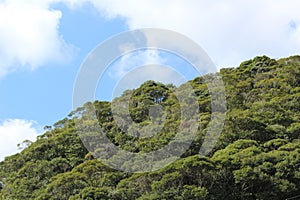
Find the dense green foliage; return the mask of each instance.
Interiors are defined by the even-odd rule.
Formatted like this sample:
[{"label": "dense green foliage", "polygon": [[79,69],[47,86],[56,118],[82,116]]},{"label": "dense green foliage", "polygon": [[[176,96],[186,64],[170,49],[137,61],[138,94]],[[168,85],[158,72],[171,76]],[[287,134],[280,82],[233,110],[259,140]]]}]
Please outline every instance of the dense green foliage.
[{"label": "dense green foliage", "polygon": [[[0,189],[0,199],[71,199],[215,199],[300,199],[300,56],[295,56],[283,59],[276,60],[263,56],[243,62],[239,67],[222,69],[218,74],[222,77],[226,88],[227,108],[225,125],[217,144],[209,155],[200,157],[198,153],[210,122],[211,112],[211,97],[203,77],[199,77],[187,83],[193,86],[197,98],[201,114],[197,133],[189,149],[175,162],[166,167],[153,172],[132,174],[110,169],[92,156],[103,151],[105,147],[99,146],[92,138],[98,133],[94,131],[95,124],[100,124],[110,140],[116,145],[125,150],[137,153],[144,153],[159,149],[170,142],[176,133],[180,124],[180,112],[181,108],[174,92],[177,87],[170,85],[165,85],[151,81],[146,82],[138,88],[134,90],[125,91],[123,95],[112,102],[90,102],[72,112],[64,119],[51,126],[47,126],[43,135],[39,136],[37,141],[31,144],[20,153],[6,158],[0,165],[0,178],[2,189]],[[113,105],[129,106],[130,116],[135,123],[126,123],[126,114],[119,108],[119,119],[125,119],[117,122],[113,115]],[[86,134],[90,146],[94,147],[95,151],[91,153],[87,151],[79,137],[76,125],[79,121],[83,129],[81,134]],[[153,108],[164,110],[165,116],[148,115]],[[147,129],[147,125],[155,121],[164,121],[164,126],[151,126],[151,130]],[[150,137],[142,137],[143,131],[147,133],[157,133]],[[123,163],[125,168],[133,163]],[[184,88],[185,84],[179,87]]]}]

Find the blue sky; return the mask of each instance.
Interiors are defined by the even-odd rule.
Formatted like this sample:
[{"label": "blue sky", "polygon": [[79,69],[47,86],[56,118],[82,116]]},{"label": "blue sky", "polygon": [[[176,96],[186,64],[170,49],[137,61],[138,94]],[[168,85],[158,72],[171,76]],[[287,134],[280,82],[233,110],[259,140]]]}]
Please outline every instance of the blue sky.
[{"label": "blue sky", "polygon": [[[34,140],[38,134],[43,132],[42,128],[46,125],[50,125],[66,116],[72,109],[72,100],[73,88],[80,66],[88,54],[99,44],[116,34],[126,31],[144,27],[168,29],[182,33],[197,42],[208,54],[219,68],[223,67],[236,66],[242,61],[256,56],[265,54],[274,58],[285,57],[299,53],[300,47],[300,17],[299,13],[300,5],[299,1],[295,0],[278,1],[258,0],[243,2],[231,0],[227,1],[215,1],[211,2],[194,0],[187,2],[176,0],[168,1],[141,1],[131,0],[125,1],[89,0],[0,0],[0,90],[1,94],[0,103],[0,161],[4,156],[17,152],[16,145],[26,139]],[[116,61],[112,67],[107,73],[102,84],[106,89],[105,94],[99,86],[96,97],[110,100],[112,90],[117,82],[128,72],[133,69],[125,66],[138,66],[146,63],[147,58],[150,63],[158,62],[172,67],[189,79],[199,75],[188,63],[180,58],[165,52],[140,52]]]},{"label": "blue sky", "polygon": [[35,70],[19,70],[8,75],[0,80],[0,89],[1,93],[0,106],[0,119],[12,118],[29,119],[37,121],[42,125],[50,125],[60,119],[65,117],[72,108],[72,99],[73,87],[80,65],[91,50],[101,42],[109,37],[127,29],[123,21],[119,19],[111,20],[103,20],[92,6],[85,6],[79,10],[70,10],[65,5],[61,4],[53,7],[60,9],[63,13],[62,19],[60,20],[59,31],[63,36],[66,42],[75,46],[76,49],[71,61],[67,63],[47,63]]}]

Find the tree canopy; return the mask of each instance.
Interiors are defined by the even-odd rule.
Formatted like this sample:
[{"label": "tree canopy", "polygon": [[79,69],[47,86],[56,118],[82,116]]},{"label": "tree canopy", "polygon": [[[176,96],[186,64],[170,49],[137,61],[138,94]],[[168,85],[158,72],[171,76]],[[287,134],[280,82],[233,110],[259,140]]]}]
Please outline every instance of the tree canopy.
[{"label": "tree canopy", "polygon": [[[217,144],[207,156],[199,156],[199,151],[207,132],[212,115],[211,96],[204,77],[198,77],[178,87],[148,80],[138,88],[125,91],[123,95],[110,102],[97,101],[89,102],[73,111],[65,118],[50,126],[46,126],[44,135],[39,135],[36,142],[27,142],[22,152],[5,158],[0,164],[0,199],[71,199],[141,199],[279,199],[300,199],[300,55],[276,60],[263,55],[241,63],[238,68],[223,68],[216,74],[210,74],[204,76],[221,76],[225,84],[227,107],[225,124]],[[138,173],[127,173],[110,168],[95,158],[106,150],[107,146],[99,145],[95,139],[98,133],[95,127],[100,126],[112,143],[124,150],[140,154],[155,151],[172,142],[181,125],[189,128],[189,123],[181,124],[181,109],[191,102],[180,103],[174,92],[183,91],[187,84],[191,85],[195,93],[200,113],[197,132],[189,148],[179,159],[167,166],[152,172]],[[142,160],[138,163],[125,162],[121,164],[124,169],[148,164]],[[84,146],[89,145],[93,151],[89,152]],[[86,140],[81,140],[80,134],[84,135]]]}]

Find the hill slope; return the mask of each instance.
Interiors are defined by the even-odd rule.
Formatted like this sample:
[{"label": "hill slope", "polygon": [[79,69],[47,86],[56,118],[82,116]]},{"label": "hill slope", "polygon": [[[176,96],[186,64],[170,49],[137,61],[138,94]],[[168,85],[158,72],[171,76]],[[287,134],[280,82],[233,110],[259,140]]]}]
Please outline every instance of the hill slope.
[{"label": "hill slope", "polygon": [[[219,73],[222,77],[226,88],[227,108],[225,125],[217,144],[207,157],[199,157],[198,153],[210,123],[211,109],[211,98],[203,77],[199,77],[187,83],[193,86],[201,114],[196,135],[190,147],[178,160],[164,168],[153,172],[131,174],[111,169],[93,158],[93,154],[89,153],[84,146],[78,135],[78,122],[84,126],[83,132],[89,139],[89,145],[95,147],[94,156],[103,151],[103,147],[92,141],[94,135],[93,128],[96,124],[100,124],[110,141],[125,150],[137,153],[145,153],[157,150],[171,142],[177,131],[180,123],[180,107],[174,92],[176,88],[170,85],[166,86],[162,84],[149,81],[132,91],[127,91],[113,102],[99,102],[87,103],[82,107],[72,112],[69,116],[50,127],[39,138],[20,153],[6,158],[4,162],[0,162],[0,179],[3,187],[0,191],[0,199],[185,199],[292,199],[300,194],[300,56],[296,56],[277,60],[262,56],[243,62],[239,67],[222,69]],[[134,133],[142,134],[137,129],[152,123],[149,113],[153,107],[158,105],[166,112],[164,127],[157,127],[158,133],[150,137],[137,137]],[[130,116],[139,127],[126,123],[118,127],[112,113],[111,105],[125,102],[129,99]],[[125,162],[123,168],[130,167],[130,163]],[[145,135],[152,130],[145,129]],[[158,120],[162,120],[162,116],[156,116]],[[97,120],[89,117],[96,116]],[[92,108],[96,109],[95,114]],[[129,132],[133,134],[123,134]]]}]

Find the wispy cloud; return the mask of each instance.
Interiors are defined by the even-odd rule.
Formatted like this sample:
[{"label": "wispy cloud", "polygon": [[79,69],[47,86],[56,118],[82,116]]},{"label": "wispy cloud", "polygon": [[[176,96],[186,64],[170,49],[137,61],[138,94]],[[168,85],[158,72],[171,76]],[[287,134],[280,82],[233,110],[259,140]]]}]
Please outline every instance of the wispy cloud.
[{"label": "wispy cloud", "polygon": [[124,55],[114,62],[110,68],[109,73],[110,77],[115,79],[118,80],[123,77],[129,72],[135,69],[144,65],[155,64],[161,64],[161,65],[165,64],[166,60],[160,56],[159,51],[155,50],[142,50],[134,52]]},{"label": "wispy cloud", "polygon": [[152,80],[166,84],[180,85],[181,84],[186,81],[188,81],[183,76],[172,68],[164,65],[151,64],[149,65],[145,65],[130,71],[120,79],[114,89],[113,94],[113,98],[121,95],[123,91],[127,90],[128,89],[138,88],[141,84],[148,80]]},{"label": "wispy cloud", "polygon": [[185,78],[177,72],[175,70],[173,67],[168,67],[168,59],[162,56],[159,50],[152,49],[148,50],[142,50],[127,54],[121,57],[114,63],[109,67],[107,72],[111,78],[115,80],[116,83],[112,97],[120,96],[124,90],[129,89],[137,88],[143,83],[148,80],[152,80],[167,84],[171,83],[175,85],[179,85],[185,81]]}]

